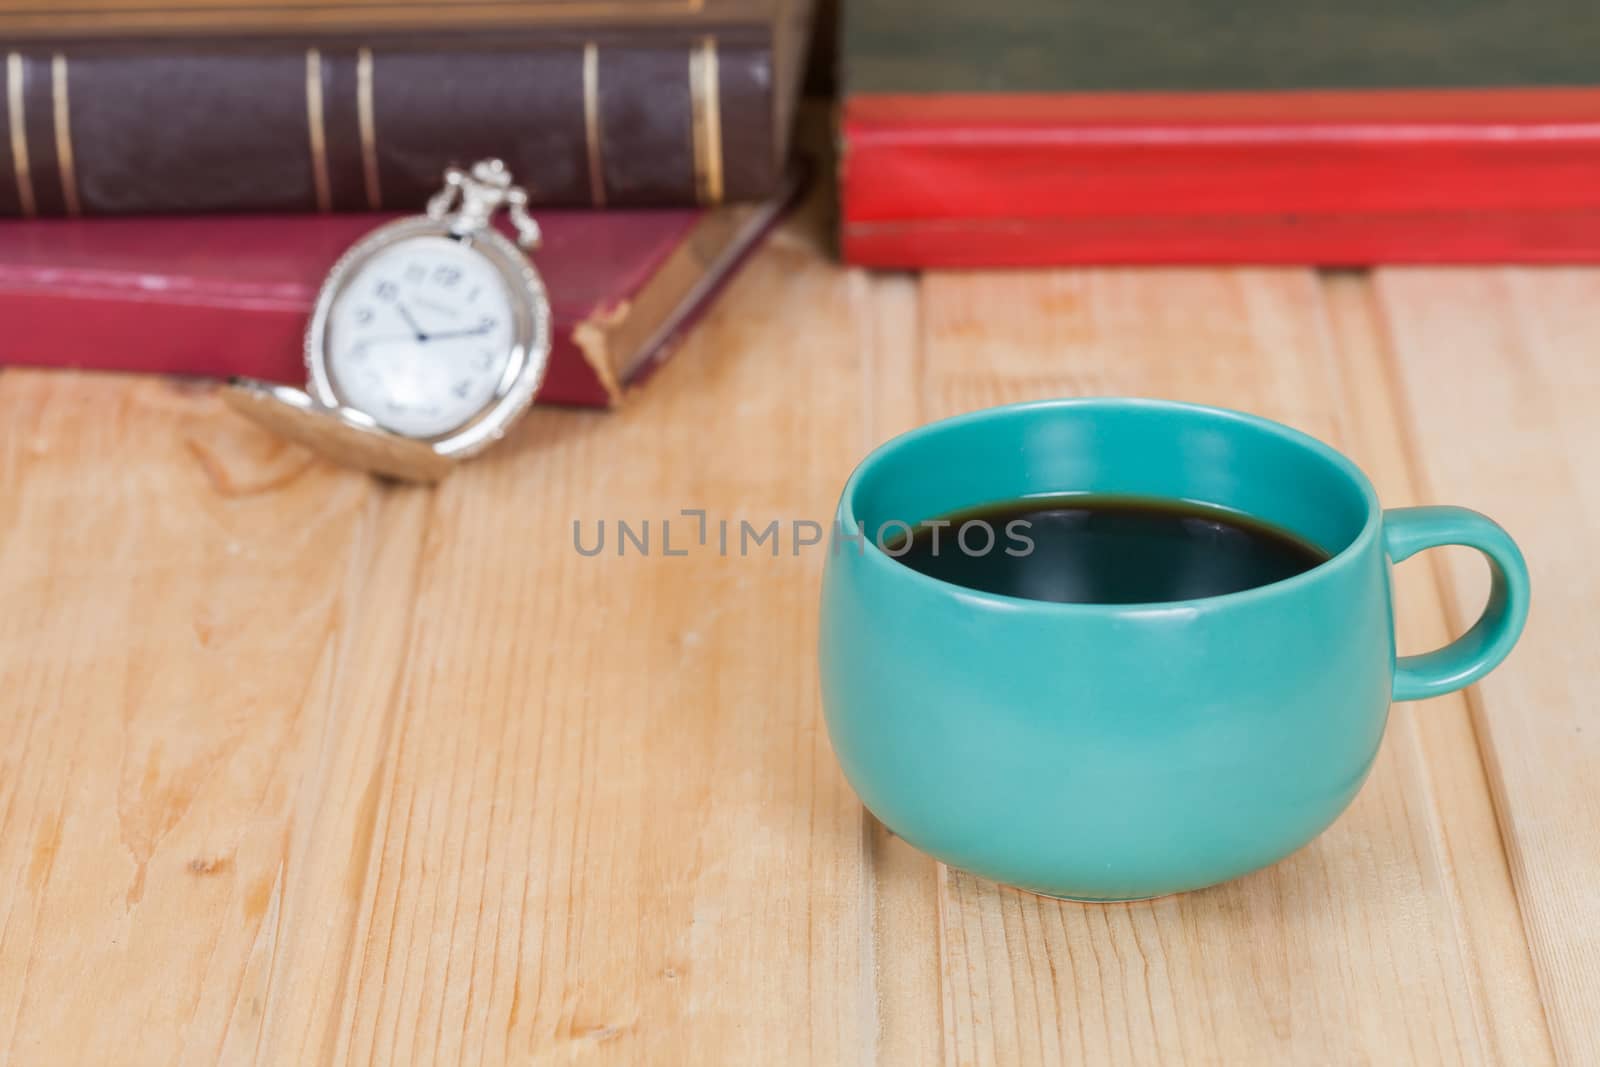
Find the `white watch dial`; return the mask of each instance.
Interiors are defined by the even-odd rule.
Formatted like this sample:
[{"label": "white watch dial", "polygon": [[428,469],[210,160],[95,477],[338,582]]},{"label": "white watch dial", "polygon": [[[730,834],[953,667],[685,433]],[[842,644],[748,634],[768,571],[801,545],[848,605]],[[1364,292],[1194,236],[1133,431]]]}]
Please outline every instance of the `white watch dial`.
[{"label": "white watch dial", "polygon": [[342,404],[365,413],[389,431],[415,437],[434,437],[463,427],[494,401],[513,353],[513,313],[506,285],[490,261],[461,243],[445,237],[425,236],[402,239],[369,260],[336,295],[328,314],[325,350],[331,383]]}]

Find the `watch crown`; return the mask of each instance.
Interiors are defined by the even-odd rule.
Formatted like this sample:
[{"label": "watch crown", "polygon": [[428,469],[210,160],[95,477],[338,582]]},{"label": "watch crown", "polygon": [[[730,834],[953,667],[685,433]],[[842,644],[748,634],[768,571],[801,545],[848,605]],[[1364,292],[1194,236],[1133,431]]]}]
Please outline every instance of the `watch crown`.
[{"label": "watch crown", "polygon": [[540,239],[539,227],[527,212],[528,195],[523,188],[512,183],[512,174],[499,158],[487,158],[477,162],[467,171],[451,166],[445,173],[445,186],[428,201],[427,210],[429,217],[442,220],[449,217],[452,231],[458,235],[466,235],[487,227],[493,215],[504,206],[518,234],[518,244],[525,249],[536,246]]},{"label": "watch crown", "polygon": [[497,158],[488,158],[475,163],[471,169],[471,176],[474,180],[497,189],[508,189],[511,183],[511,176],[503,161]]}]

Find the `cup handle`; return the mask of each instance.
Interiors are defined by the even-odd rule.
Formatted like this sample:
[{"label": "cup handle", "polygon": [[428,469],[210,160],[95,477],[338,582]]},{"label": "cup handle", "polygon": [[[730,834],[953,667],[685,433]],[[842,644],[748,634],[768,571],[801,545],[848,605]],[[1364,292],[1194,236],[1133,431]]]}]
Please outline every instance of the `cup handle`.
[{"label": "cup handle", "polygon": [[1519,638],[1527,616],[1530,594],[1527,567],[1520,551],[1505,529],[1478,512],[1451,505],[1386,509],[1383,518],[1383,537],[1388,557],[1396,564],[1423,550],[1446,545],[1469,546],[1483,553],[1490,565],[1492,581],[1489,599],[1482,615],[1466,633],[1444,647],[1422,654],[1397,658],[1392,690],[1394,701],[1417,700],[1453,692],[1481,678],[1504,659]]}]

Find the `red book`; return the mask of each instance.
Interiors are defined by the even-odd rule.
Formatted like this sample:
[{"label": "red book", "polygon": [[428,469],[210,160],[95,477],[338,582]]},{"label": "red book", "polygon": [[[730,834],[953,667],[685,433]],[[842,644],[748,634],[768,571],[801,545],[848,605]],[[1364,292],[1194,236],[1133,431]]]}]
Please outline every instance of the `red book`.
[{"label": "red book", "polygon": [[1600,81],[1591,58],[1600,50],[1600,7],[1563,0],[1393,0],[1386,2],[1239,0],[1222,7],[1167,0],[1061,4],[1055,0],[860,0],[844,10],[841,188],[843,254],[851,262],[880,266],[973,266],[1108,262],[1299,262],[1358,265],[1376,262],[1577,261],[1600,259]]},{"label": "red book", "polygon": [[[306,381],[301,342],[315,297],[326,272],[352,242],[387,219],[381,216],[257,216],[0,223],[0,363],[225,377],[238,375],[294,384]],[[545,281],[552,309],[552,351],[540,402],[609,407],[670,354],[676,342],[785,208],[787,197],[767,204],[684,211],[539,211],[544,244],[532,256]]]}]

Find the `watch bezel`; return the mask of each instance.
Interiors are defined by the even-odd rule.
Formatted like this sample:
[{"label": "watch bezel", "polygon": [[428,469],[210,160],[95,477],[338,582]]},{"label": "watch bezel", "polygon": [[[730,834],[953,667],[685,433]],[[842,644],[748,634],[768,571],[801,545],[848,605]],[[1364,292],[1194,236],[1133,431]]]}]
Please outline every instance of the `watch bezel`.
[{"label": "watch bezel", "polygon": [[449,238],[485,258],[505,284],[514,319],[511,351],[506,370],[491,401],[465,424],[432,437],[411,436],[385,427],[383,431],[428,444],[441,456],[465,459],[499,440],[530,406],[543,382],[550,353],[550,307],[541,276],[515,243],[489,227],[463,234],[455,231],[449,220],[413,215],[378,227],[353,244],[331,268],[320,288],[303,343],[310,396],[326,406],[356,411],[369,418],[373,416],[348,405],[335,387],[329,367],[326,344],[329,315],[337,297],[371,260],[399,241],[425,237]]}]

